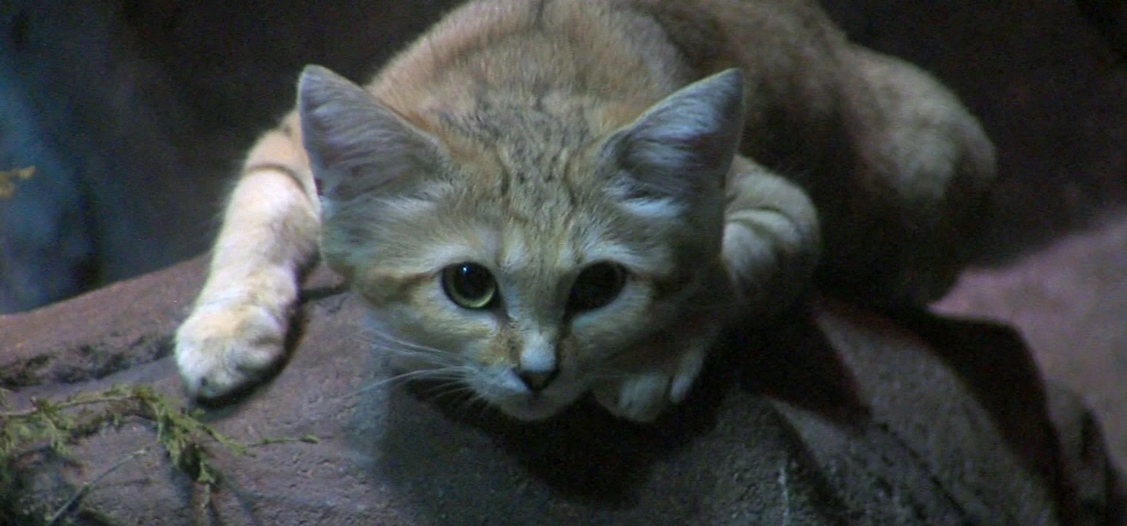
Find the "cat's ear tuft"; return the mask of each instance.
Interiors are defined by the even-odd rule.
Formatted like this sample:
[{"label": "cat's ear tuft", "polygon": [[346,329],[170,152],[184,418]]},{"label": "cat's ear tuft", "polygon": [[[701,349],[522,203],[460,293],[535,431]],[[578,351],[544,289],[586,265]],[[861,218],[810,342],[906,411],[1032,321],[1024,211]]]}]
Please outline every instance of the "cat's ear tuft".
[{"label": "cat's ear tuft", "polygon": [[739,145],[744,120],[743,97],[743,75],[738,69],[729,69],[693,83],[673,93],[647,110],[632,123],[615,132],[606,144],[606,152],[627,187],[627,197],[691,202],[722,190],[725,179]]},{"label": "cat's ear tuft", "polygon": [[298,104],[303,140],[320,193],[329,199],[346,200],[362,193],[388,189],[388,183],[400,182],[405,177],[429,170],[437,157],[436,141],[426,133],[414,127],[358,85],[323,67],[309,64],[302,72],[298,86]]}]

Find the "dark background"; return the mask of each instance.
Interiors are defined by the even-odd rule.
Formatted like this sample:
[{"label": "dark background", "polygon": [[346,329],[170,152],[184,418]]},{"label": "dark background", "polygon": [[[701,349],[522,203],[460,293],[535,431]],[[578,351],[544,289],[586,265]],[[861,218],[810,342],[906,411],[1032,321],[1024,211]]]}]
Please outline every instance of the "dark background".
[{"label": "dark background", "polygon": [[[0,2],[0,171],[35,165],[35,176],[17,182],[15,195],[0,201],[0,313],[23,310],[177,262],[206,250],[215,230],[225,187],[253,139],[291,106],[296,73],[304,63],[319,62],[355,79],[362,79],[453,2],[356,0],[248,0],[7,0]],[[1003,264],[1066,231],[1090,225],[1127,203],[1127,26],[1127,4],[1113,1],[1038,0],[1029,2],[986,0],[825,0],[826,7],[857,41],[918,63],[950,85],[979,116],[998,148],[1001,181],[993,207],[996,219],[981,264]]]}]

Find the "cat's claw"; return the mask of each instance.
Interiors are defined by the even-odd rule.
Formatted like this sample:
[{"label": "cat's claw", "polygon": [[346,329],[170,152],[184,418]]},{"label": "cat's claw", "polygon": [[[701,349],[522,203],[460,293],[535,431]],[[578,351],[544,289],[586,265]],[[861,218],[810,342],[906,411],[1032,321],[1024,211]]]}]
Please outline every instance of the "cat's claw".
[{"label": "cat's claw", "polygon": [[257,305],[230,305],[202,306],[195,310],[177,331],[175,353],[181,376],[191,398],[205,400],[219,398],[249,386],[278,364],[284,353],[285,325],[267,310]]}]

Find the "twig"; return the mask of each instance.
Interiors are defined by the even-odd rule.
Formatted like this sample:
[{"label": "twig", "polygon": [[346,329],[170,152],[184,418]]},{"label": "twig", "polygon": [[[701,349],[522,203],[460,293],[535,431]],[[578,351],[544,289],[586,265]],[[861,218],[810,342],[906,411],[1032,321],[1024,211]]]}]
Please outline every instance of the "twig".
[{"label": "twig", "polygon": [[54,526],[71,507],[90,491],[91,488],[101,480],[128,462],[138,457],[148,453],[149,448],[145,447],[129,454],[104,470],[92,479],[81,486],[70,499],[54,512],[47,520],[45,526]]},{"label": "twig", "polygon": [[[136,397],[132,395],[124,395],[120,396],[112,396],[90,399],[83,399],[59,402],[52,403],[52,406],[59,409],[65,409],[87,405],[91,405],[133,400]],[[34,415],[42,410],[38,406],[27,410],[11,412],[0,412],[0,419],[8,419],[23,418]]]},{"label": "twig", "polygon": [[306,435],[301,437],[264,438],[256,442],[243,444],[247,448],[253,448],[277,444],[292,443],[306,443],[315,444],[321,442],[318,437],[311,435]]}]

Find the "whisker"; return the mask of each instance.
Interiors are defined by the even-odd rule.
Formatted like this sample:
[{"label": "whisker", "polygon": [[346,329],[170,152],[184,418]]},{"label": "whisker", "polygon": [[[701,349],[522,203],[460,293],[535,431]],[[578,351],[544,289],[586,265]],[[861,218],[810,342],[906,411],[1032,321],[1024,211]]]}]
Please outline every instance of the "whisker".
[{"label": "whisker", "polygon": [[426,366],[443,367],[459,366],[464,365],[465,359],[458,354],[412,342],[406,341],[395,337],[383,331],[369,328],[363,336],[363,341],[375,351],[382,353],[387,357],[397,357],[406,358],[420,362]]},{"label": "whisker", "polygon": [[730,301],[728,302],[721,302],[701,304],[688,304],[680,306],[679,310],[683,312],[699,312],[728,311],[735,309],[742,309],[748,306],[740,301]]},{"label": "whisker", "polygon": [[368,327],[359,332],[358,336],[369,338],[365,343],[385,345],[391,344],[401,348],[409,349],[428,352],[446,352],[439,349],[430,347],[414,342],[407,341],[396,337],[385,331],[372,327]]},{"label": "whisker", "polygon": [[620,380],[629,378],[635,375],[628,372],[620,371],[608,371],[606,372],[597,372],[587,375],[591,380]]},{"label": "whisker", "polygon": [[412,380],[430,380],[440,382],[460,382],[465,378],[465,374],[462,368],[439,368],[437,369],[421,369],[399,373],[377,381],[358,390],[355,394],[362,394],[389,385],[395,385],[405,383]]},{"label": "whisker", "polygon": [[483,398],[477,393],[470,388],[463,392],[464,396],[460,401],[456,409],[463,414],[467,414],[472,410],[476,409],[477,412],[475,416],[480,418],[487,414],[491,406],[488,401]]},{"label": "whisker", "polygon": [[459,379],[448,379],[444,381],[438,379],[430,385],[423,388],[419,389],[419,394],[423,396],[438,398],[450,392],[454,392],[467,389],[465,383]]}]

